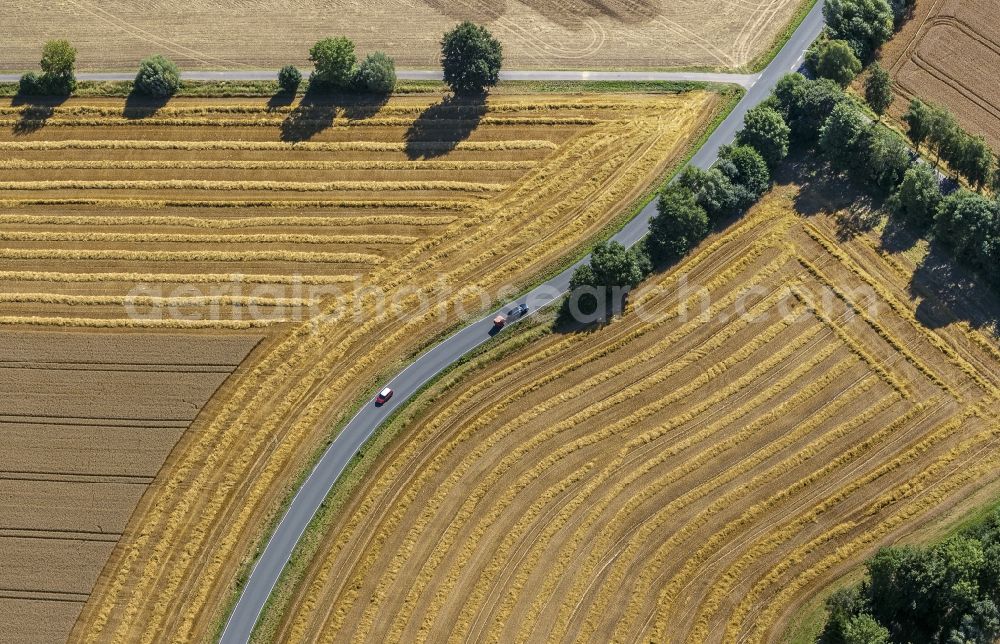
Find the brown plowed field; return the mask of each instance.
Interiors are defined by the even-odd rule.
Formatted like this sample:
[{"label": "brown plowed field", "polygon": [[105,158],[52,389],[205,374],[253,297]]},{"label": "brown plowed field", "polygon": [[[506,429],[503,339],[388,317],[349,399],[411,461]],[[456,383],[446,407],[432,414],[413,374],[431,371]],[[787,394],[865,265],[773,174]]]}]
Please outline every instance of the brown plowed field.
[{"label": "brown plowed field", "polygon": [[876,547],[927,520],[962,494],[996,480],[1000,458],[1000,353],[995,342],[933,304],[910,296],[914,266],[906,254],[881,256],[874,234],[840,242],[832,215],[796,215],[796,205],[817,197],[793,183],[779,186],[741,222],[704,243],[690,258],[633,294],[623,318],[590,333],[548,335],[496,362],[485,359],[428,392],[415,418],[385,447],[338,513],[275,635],[276,641],[652,641],[773,642],[787,617],[824,583],[855,566]]},{"label": "brown plowed field", "polygon": [[[90,484],[93,503],[122,501],[110,537],[102,537],[79,584],[67,590],[83,608],[73,639],[143,641],[170,632],[178,639],[205,639],[268,518],[333,426],[376,381],[458,320],[483,306],[477,294],[457,289],[464,284],[495,295],[502,286],[517,288],[556,265],[636,204],[683,154],[724,104],[720,94],[699,91],[680,95],[497,95],[485,105],[461,105],[434,94],[402,96],[383,104],[268,105],[260,99],[175,100],[155,111],[109,99],[71,100],[57,106],[0,106],[0,316],[0,369],[0,394],[19,393],[1,422],[17,449],[0,457],[12,471],[57,471],[53,480]],[[226,376],[243,359],[198,343],[187,349],[188,338],[220,339],[250,332],[266,338],[232,379]],[[29,352],[7,334],[68,328],[80,339],[77,359],[41,341]],[[111,483],[131,476],[149,490],[126,501]],[[26,612],[42,602],[22,592],[14,618],[26,630]],[[46,483],[35,490],[25,483],[13,503],[59,490]],[[143,353],[107,335],[155,339]],[[24,511],[25,531],[51,519]],[[91,363],[101,375],[85,377],[75,363]],[[31,429],[43,422],[50,448]],[[155,340],[157,332],[174,334],[175,340]]]},{"label": "brown plowed field", "polygon": [[984,135],[995,149],[1000,149],[1000,92],[993,75],[986,71],[1000,68],[1000,14],[992,0],[918,0],[915,15],[882,51],[883,63],[892,73],[898,98],[891,112],[897,117],[903,113],[912,97],[948,106],[967,130]]},{"label": "brown plowed field", "polygon": [[133,511],[175,445],[201,408],[261,339],[245,335],[205,335],[20,331],[7,328],[0,335],[0,445],[0,620],[3,642],[47,642],[65,640]]},{"label": "brown plowed field", "polygon": [[148,0],[99,2],[76,0],[65,3],[21,3],[5,6],[5,20],[0,30],[4,45],[0,69],[22,71],[37,67],[41,44],[52,37],[69,38],[79,50],[79,66],[88,70],[133,70],[141,58],[160,52],[187,69],[278,68],[289,63],[307,65],[308,50],[316,40],[331,35],[347,35],[355,41],[361,54],[384,49],[401,67],[436,68],[439,62],[441,34],[466,18],[487,25],[504,45],[505,63],[511,69],[655,68],[685,66],[740,67],[769,49],[801,4],[801,0],[707,0],[699,2],[676,2],[669,0],[535,0],[462,1],[426,0],[411,3],[398,0],[330,5],[316,0],[281,3],[214,3],[203,0],[186,0],[166,5]]}]

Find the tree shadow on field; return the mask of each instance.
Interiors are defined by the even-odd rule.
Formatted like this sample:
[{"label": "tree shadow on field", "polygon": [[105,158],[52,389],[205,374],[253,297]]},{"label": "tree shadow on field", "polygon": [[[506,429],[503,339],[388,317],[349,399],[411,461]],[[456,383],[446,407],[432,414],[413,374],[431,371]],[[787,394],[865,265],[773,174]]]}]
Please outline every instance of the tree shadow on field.
[{"label": "tree shadow on field", "polygon": [[487,110],[485,94],[472,97],[458,97],[450,96],[437,103],[430,106],[419,115],[406,133],[405,138],[406,143],[405,150],[407,157],[412,160],[421,159],[428,159],[445,155],[452,151],[476,130]]},{"label": "tree shadow on field", "polygon": [[331,93],[310,89],[282,122],[280,135],[282,141],[291,142],[307,141],[333,125],[339,112],[346,120],[360,120],[370,118],[376,115],[388,101],[389,95],[361,94],[352,95]]},{"label": "tree shadow on field", "polygon": [[267,111],[272,112],[288,106],[292,104],[296,97],[296,92],[294,91],[279,90],[269,98],[266,104]]},{"label": "tree shadow on field", "polygon": [[64,103],[69,97],[68,95],[46,96],[30,96],[18,94],[11,99],[11,107],[23,106],[18,120],[12,127],[13,134],[20,136],[31,134],[45,127],[48,119],[54,114],[55,108]]},{"label": "tree shadow on field", "polygon": [[139,93],[134,90],[127,95],[122,113],[123,118],[134,120],[138,120],[150,117],[155,116],[158,111],[168,103],[171,97],[154,97]]},{"label": "tree shadow on field", "polygon": [[1000,292],[989,284],[984,277],[965,267],[957,264],[950,251],[944,248],[937,242],[932,241],[928,251],[911,278],[909,289],[911,296],[920,300],[916,310],[916,318],[927,327],[934,329],[945,327],[959,320],[965,321],[972,327],[990,334],[996,339],[1000,322]]}]

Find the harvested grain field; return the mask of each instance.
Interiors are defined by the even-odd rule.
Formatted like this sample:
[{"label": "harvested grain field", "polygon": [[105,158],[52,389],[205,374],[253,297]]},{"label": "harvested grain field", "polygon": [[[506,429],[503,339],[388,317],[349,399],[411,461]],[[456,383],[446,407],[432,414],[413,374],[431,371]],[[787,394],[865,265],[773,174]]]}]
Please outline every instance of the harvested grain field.
[{"label": "harvested grain field", "polygon": [[0,518],[0,586],[0,629],[4,642],[64,641],[131,515],[176,443],[206,403],[262,338],[245,334],[207,335],[17,331],[0,332],[0,397],[5,403],[0,418]]},{"label": "harvested grain field", "polygon": [[967,130],[984,135],[995,149],[1000,149],[1000,89],[985,70],[1000,68],[1000,16],[991,0],[918,0],[914,16],[883,50],[883,63],[892,74],[898,100],[891,111],[897,117],[903,113],[909,100],[914,97],[948,106]]},{"label": "harvested grain field", "polygon": [[[383,450],[337,512],[273,637],[278,641],[775,641],[784,622],[809,595],[883,544],[928,519],[956,498],[997,479],[1000,439],[1000,353],[995,342],[924,297],[917,305],[910,294],[914,268],[906,254],[881,256],[875,235],[837,242],[840,229],[830,215],[797,216],[796,207],[814,206],[816,192],[793,183],[778,187],[741,222],[706,241],[691,257],[631,295],[624,317],[591,333],[547,334],[505,356],[486,355],[423,395],[411,416],[385,435]],[[969,316],[986,304],[978,301],[960,312]]]},{"label": "harvested grain field", "polygon": [[[278,104],[261,99],[174,100],[162,107],[105,99],[70,100],[59,105],[0,106],[0,258],[0,334],[70,330],[87,338],[106,333],[265,338],[234,378],[227,380],[202,413],[189,407],[192,420],[144,495],[133,498],[111,529],[119,533],[86,559],[98,567],[71,589],[85,605],[72,636],[76,639],[139,641],[170,631],[178,639],[205,639],[280,500],[334,427],[378,380],[437,336],[483,306],[479,290],[496,297],[535,279],[629,211],[678,160],[727,102],[719,93],[700,91],[681,94],[534,95],[494,96],[486,105],[456,103],[437,94],[409,95],[380,104]],[[120,369],[102,379],[101,415],[165,408],[129,394],[142,384]],[[28,376],[40,400],[63,391],[70,376],[41,369]],[[195,386],[206,374],[169,374],[172,386]],[[25,458],[51,459],[50,451],[37,449]],[[115,429],[107,439],[135,440]]]},{"label": "harvested grain field", "polygon": [[340,3],[334,8],[317,0],[282,3],[236,2],[222,5],[202,0],[186,0],[166,5],[148,0],[99,2],[75,0],[65,3],[7,3],[4,12],[2,69],[21,72],[37,66],[41,44],[52,37],[69,38],[79,50],[79,66],[88,70],[133,70],[141,59],[153,53],[163,53],[186,69],[276,69],[286,64],[308,65],[307,52],[316,40],[331,35],[346,35],[355,41],[361,53],[383,49],[403,68],[438,68],[441,34],[466,18],[486,25],[503,44],[507,69],[656,68],[690,66],[733,68],[744,66],[771,48],[801,5],[803,0],[673,2],[669,0],[566,0],[469,2],[383,0],[373,3]]}]

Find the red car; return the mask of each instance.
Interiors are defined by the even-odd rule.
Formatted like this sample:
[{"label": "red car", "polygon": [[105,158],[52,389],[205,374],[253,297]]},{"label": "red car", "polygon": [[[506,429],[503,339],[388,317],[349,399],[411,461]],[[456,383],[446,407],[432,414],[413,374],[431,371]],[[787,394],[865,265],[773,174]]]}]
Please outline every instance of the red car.
[{"label": "red car", "polygon": [[392,396],[394,392],[391,388],[387,387],[380,391],[377,395],[375,399],[375,403],[379,405],[383,404],[389,400]]}]

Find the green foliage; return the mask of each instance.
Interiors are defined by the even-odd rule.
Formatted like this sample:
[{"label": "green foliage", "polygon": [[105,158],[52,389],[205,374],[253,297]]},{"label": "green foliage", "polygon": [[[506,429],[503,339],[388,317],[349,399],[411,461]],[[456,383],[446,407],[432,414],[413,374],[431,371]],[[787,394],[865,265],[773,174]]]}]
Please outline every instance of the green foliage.
[{"label": "green foliage", "polygon": [[635,246],[629,249],[615,241],[599,243],[593,250],[590,264],[594,277],[594,286],[605,286],[610,288],[615,286],[632,288],[636,286],[648,275],[651,270],[649,259],[642,251],[641,246]]},{"label": "green foliage", "polygon": [[1000,227],[998,227],[997,202],[988,199],[976,193],[964,190],[960,190],[943,199],[935,216],[934,229],[936,238],[953,250],[958,259],[976,268],[988,271],[995,270],[1000,257],[994,256],[997,238],[1000,234]]},{"label": "green foliage", "polygon": [[954,116],[945,106],[931,106],[931,112],[930,129],[928,139],[931,145],[935,148],[938,159],[949,161],[956,158],[962,144],[962,132]]},{"label": "green foliage", "polygon": [[848,618],[843,627],[843,637],[845,644],[890,644],[890,634],[887,628],[878,623],[873,617],[867,614],[861,614]]},{"label": "green foliage", "polygon": [[835,168],[857,174],[867,171],[866,153],[870,145],[871,127],[860,110],[851,103],[845,101],[836,106],[821,130],[819,140],[820,149]]},{"label": "green foliage", "polygon": [[743,145],[736,146],[723,146],[719,152],[720,160],[717,167],[737,188],[737,207],[742,210],[747,208],[759,199],[770,186],[771,180],[771,174],[766,162],[754,147]]},{"label": "green foliage", "polygon": [[393,59],[381,51],[376,51],[369,54],[356,70],[355,75],[355,86],[361,90],[376,94],[388,94],[392,92],[396,83],[396,75]]},{"label": "green foliage", "polygon": [[933,112],[930,106],[924,103],[915,97],[911,101],[907,112],[903,115],[902,120],[907,124],[908,130],[908,136],[918,150],[923,143],[927,140],[931,133],[933,117]]},{"label": "green foliage", "polygon": [[293,65],[287,65],[282,67],[278,74],[278,83],[283,92],[292,93],[296,92],[301,82],[302,78],[301,72]]},{"label": "green foliage", "polygon": [[912,16],[916,6],[916,0],[890,0],[890,5],[893,13],[894,23],[894,27],[897,31],[902,25],[902,24]]},{"label": "green foliage", "polygon": [[688,189],[676,184],[665,188],[657,202],[657,214],[650,221],[650,231],[646,246],[652,260],[659,265],[671,263],[682,257],[708,234],[709,222],[707,213],[696,201],[693,193]]},{"label": "green foliage", "polygon": [[787,118],[792,140],[809,146],[817,140],[822,127],[827,118],[838,104],[847,100],[843,91],[835,82],[829,79],[805,80],[795,87],[789,99]]},{"label": "green foliage", "polygon": [[913,163],[909,149],[898,136],[891,132],[883,129],[872,129],[870,134],[867,138],[867,147],[864,151],[868,172],[864,177],[867,182],[885,194],[891,193],[903,180],[904,175]]},{"label": "green foliage", "polygon": [[865,99],[869,106],[880,118],[885,114],[892,102],[893,98],[891,83],[891,78],[888,72],[877,61],[870,66],[868,77],[865,81]]},{"label": "green foliage", "polygon": [[503,58],[501,44],[485,27],[466,21],[444,34],[441,43],[441,61],[445,81],[457,95],[481,95],[498,82]]},{"label": "green foliage", "polygon": [[179,71],[176,65],[170,60],[160,55],[155,55],[141,61],[137,75],[134,82],[134,91],[151,97],[164,98],[171,96],[177,91],[180,85]]},{"label": "green foliage", "polygon": [[807,66],[818,77],[831,79],[842,87],[846,87],[861,71],[862,65],[850,44],[843,40],[836,40],[822,39],[817,41],[807,50],[806,57]]},{"label": "green foliage", "polygon": [[872,60],[876,51],[892,36],[894,29],[894,17],[892,9],[886,0],[826,0],[823,10],[828,32],[832,38],[847,41],[859,59],[864,62]]},{"label": "green foliage", "polygon": [[356,62],[355,47],[353,42],[345,36],[325,38],[315,43],[309,52],[309,59],[314,63],[314,70],[310,76],[310,88],[324,91],[348,89],[353,77],[353,73]]},{"label": "green foliage", "polygon": [[866,564],[867,576],[858,587],[836,591],[827,601],[828,620],[819,640],[820,644],[886,644],[890,642],[964,643],[991,644],[1000,636],[1000,615],[996,603],[1000,571],[1000,515],[995,511],[981,526],[961,533],[928,548],[902,547],[881,548]]},{"label": "green foliage", "polygon": [[71,94],[76,87],[75,66],[76,49],[66,40],[53,40],[46,43],[43,48],[40,64],[42,71],[40,75],[33,72],[26,73],[20,78],[18,90],[21,95],[50,95],[65,96]]},{"label": "green foliage", "polygon": [[962,140],[962,144],[957,158],[952,163],[955,168],[965,176],[968,181],[979,190],[989,183],[992,175],[994,163],[994,155],[985,140],[980,134],[975,136],[965,136]]},{"label": "green foliage", "polygon": [[894,212],[921,230],[928,228],[933,222],[935,214],[943,197],[941,193],[938,180],[933,170],[924,164],[917,164],[907,170],[893,198]]},{"label": "green foliage", "polygon": [[748,145],[756,149],[763,159],[772,167],[776,165],[787,156],[790,139],[790,129],[781,114],[772,107],[765,105],[758,105],[747,112],[744,118],[744,128],[738,133],[737,140],[742,145]]},{"label": "green foliage", "polygon": [[718,222],[734,215],[740,208],[740,195],[738,189],[729,178],[720,168],[714,167],[705,172],[693,166],[687,166],[678,178],[678,184],[692,192],[699,206],[703,208],[712,222]]}]

